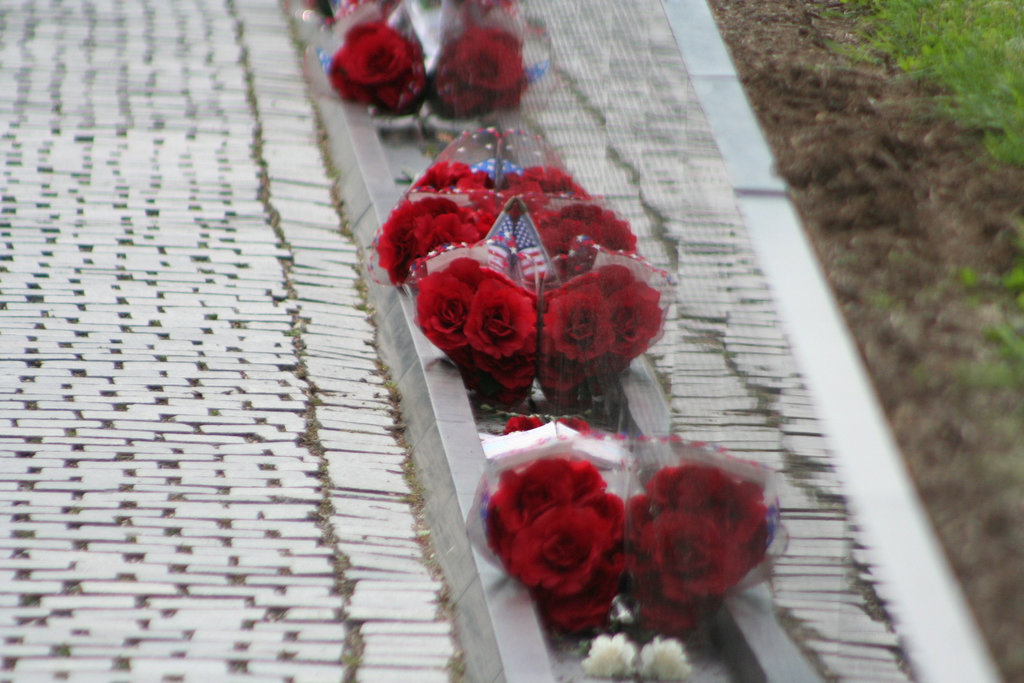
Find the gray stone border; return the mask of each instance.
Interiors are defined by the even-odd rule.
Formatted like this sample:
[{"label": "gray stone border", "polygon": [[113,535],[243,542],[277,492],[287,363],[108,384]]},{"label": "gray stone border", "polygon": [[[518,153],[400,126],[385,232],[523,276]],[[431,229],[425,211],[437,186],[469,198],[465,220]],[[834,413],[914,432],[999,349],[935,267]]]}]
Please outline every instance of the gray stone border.
[{"label": "gray stone border", "polygon": [[803,377],[808,383],[833,452],[849,506],[864,534],[878,581],[877,588],[887,602],[917,676],[926,681],[999,681],[999,677],[911,482],[865,370],[783,183],[773,170],[774,160],[705,0],[661,0],[702,107],[732,179],[736,199],[762,267],[772,287]]},{"label": "gray stone border", "polygon": [[[411,300],[398,289],[369,282],[368,297],[375,309],[379,349],[402,396],[402,412],[406,422],[406,438],[420,479],[427,488],[424,511],[438,560],[449,585],[465,661],[467,681],[555,681],[548,658],[536,655],[548,651],[542,631],[526,591],[505,576],[470,546],[464,525],[484,466],[484,457],[468,397],[457,371],[440,361],[442,355],[417,331]],[[364,107],[321,98],[316,102],[328,133],[332,161],[341,174],[337,187],[356,239],[365,250],[379,227],[400,196],[374,125]]]}]

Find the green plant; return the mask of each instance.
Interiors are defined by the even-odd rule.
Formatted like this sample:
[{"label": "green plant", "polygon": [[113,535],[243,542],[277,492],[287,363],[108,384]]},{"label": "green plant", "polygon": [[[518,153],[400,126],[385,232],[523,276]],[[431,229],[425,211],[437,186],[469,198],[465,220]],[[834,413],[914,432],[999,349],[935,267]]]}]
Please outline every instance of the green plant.
[{"label": "green plant", "polygon": [[987,147],[997,161],[1024,166],[1024,5],[1014,0],[847,0],[849,5],[866,9],[865,32],[868,43],[909,74],[926,80],[942,89],[947,95],[938,99],[940,109],[959,122],[982,133]]}]

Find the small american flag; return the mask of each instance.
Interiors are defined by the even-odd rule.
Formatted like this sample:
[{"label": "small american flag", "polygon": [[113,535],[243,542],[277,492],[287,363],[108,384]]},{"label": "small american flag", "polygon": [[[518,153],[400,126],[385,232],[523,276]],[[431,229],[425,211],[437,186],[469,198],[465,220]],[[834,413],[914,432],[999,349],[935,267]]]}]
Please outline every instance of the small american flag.
[{"label": "small american flag", "polygon": [[497,242],[502,244],[507,247],[510,251],[515,249],[517,245],[516,238],[516,221],[508,211],[503,211],[493,225],[486,237],[489,241]]},{"label": "small american flag", "polygon": [[544,248],[536,227],[521,201],[513,198],[505,208],[486,237],[491,247],[491,260],[497,262],[496,253],[500,251],[506,260],[517,267],[520,275],[524,280],[533,281],[546,278],[551,269],[550,260]]},{"label": "small american flag", "polygon": [[325,73],[329,71],[333,56],[322,48],[317,47],[315,51],[318,60]]},{"label": "small american flag", "polygon": [[550,60],[546,59],[525,68],[527,79],[527,81],[532,84],[540,80],[547,72],[550,66]]},{"label": "small american flag", "polygon": [[517,253],[518,264],[521,274],[525,280],[535,281],[544,279],[550,271],[550,261],[541,241],[538,231],[529,214],[525,212],[520,215],[513,228],[513,232]]},{"label": "small american flag", "polygon": [[503,176],[512,175],[521,175],[524,171],[523,167],[512,162],[503,159],[501,168]]},{"label": "small american flag", "polygon": [[502,212],[489,232],[486,238],[488,246],[488,262],[491,267],[507,274],[512,268],[512,258],[516,248],[514,233],[515,227],[514,221],[507,212]]},{"label": "small american flag", "polygon": [[489,177],[494,180],[497,169],[497,161],[492,157],[480,162],[478,162],[470,166],[471,170],[477,172],[482,171],[487,173]]}]

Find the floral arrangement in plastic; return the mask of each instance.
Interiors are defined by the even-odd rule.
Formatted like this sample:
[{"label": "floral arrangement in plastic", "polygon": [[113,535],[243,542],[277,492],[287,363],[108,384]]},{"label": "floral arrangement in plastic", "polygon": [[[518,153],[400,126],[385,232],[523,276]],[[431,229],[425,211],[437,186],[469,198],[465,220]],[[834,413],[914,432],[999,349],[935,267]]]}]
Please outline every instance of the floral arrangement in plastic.
[{"label": "floral arrangement in plastic", "polygon": [[[590,196],[575,180],[555,153],[541,137],[519,130],[499,131],[493,128],[485,128],[470,132],[464,132],[454,141],[448,145],[412,186],[412,191],[469,194],[485,190],[494,192],[503,201],[517,195],[523,197],[531,208],[543,207],[553,198],[589,200]],[[621,221],[623,227],[628,231],[628,223]],[[556,209],[547,213],[558,214]]]},{"label": "floral arrangement in plastic", "polygon": [[375,240],[374,249],[377,260],[375,277],[380,281],[387,281],[395,285],[405,283],[413,262],[445,245],[455,243],[473,243],[482,239],[491,227],[496,215],[490,207],[468,203],[456,203],[451,197],[423,195],[416,199],[407,198],[399,201],[379,230]]},{"label": "floral arrangement in plastic", "polygon": [[[312,51],[326,78],[326,85],[342,99],[369,105],[376,111],[391,115],[409,114],[418,110],[426,95],[428,82],[422,47],[402,4],[386,0],[371,2],[353,2],[338,10],[339,14],[332,15],[332,30],[317,36]],[[315,84],[321,82],[311,65],[311,56],[307,54],[307,69]]]},{"label": "floral arrangement in plastic", "polygon": [[585,238],[611,251],[635,252],[637,239],[628,222],[622,219],[596,201],[577,201],[557,207],[546,208],[537,212],[536,219],[541,237],[548,252],[554,256],[567,255],[580,247],[583,243],[581,238]]},{"label": "floral arrangement in plastic", "polygon": [[488,0],[444,0],[442,7],[440,49],[434,73],[433,106],[440,115],[449,118],[469,118],[499,110],[517,108],[530,81],[524,56],[524,30],[517,3]]},{"label": "floral arrangement in plastic", "polygon": [[417,109],[425,92],[426,78],[421,47],[414,38],[403,34],[383,21],[360,23],[347,31],[342,46],[333,57],[328,72],[331,84],[344,99],[370,104],[390,114],[408,114]]},{"label": "floral arrangement in plastic", "polygon": [[296,13],[302,33],[310,43],[305,66],[316,91],[335,93],[343,99],[370,105],[373,112],[391,115],[417,114],[429,95],[430,112],[444,118],[469,118],[518,107],[526,90],[548,71],[550,46],[545,32],[526,21],[515,0],[443,0],[440,7],[426,7],[410,0],[355,0],[327,1],[293,0],[289,3],[304,6]]},{"label": "floral arrangement in plastic", "polygon": [[438,109],[442,115],[454,118],[467,118],[500,109],[517,108],[527,83],[520,39],[512,33],[496,28],[468,26],[461,33],[447,41],[440,54],[435,80]]},{"label": "floral arrangement in plastic", "polygon": [[[378,282],[404,283],[412,262],[447,244],[472,243],[483,238],[492,229],[505,205],[513,197],[521,197],[522,203],[513,217],[514,221],[547,203],[551,198],[588,197],[585,191],[577,185],[556,155],[541,138],[518,130],[500,131],[493,128],[485,128],[462,134],[445,148],[404,194],[375,237],[371,273]],[[528,228],[517,232],[519,243],[511,233],[505,236],[509,247],[519,256],[543,248],[538,225],[527,215]],[[524,196],[512,187],[523,188],[525,183],[529,192]],[[522,181],[522,177],[539,178],[545,181]],[[546,253],[536,257],[546,262],[550,260]],[[628,223],[615,224],[628,232]],[[545,194],[544,188],[551,188],[555,194]],[[430,214],[430,221],[424,221],[423,214]]]},{"label": "floral arrangement in plastic", "polygon": [[493,128],[484,128],[472,131],[465,131],[445,147],[432,163],[412,184],[410,193],[431,193],[461,195],[476,197],[494,193],[500,168],[500,148],[502,133]]},{"label": "floral arrangement in plastic", "polygon": [[669,301],[670,282],[667,274],[652,267],[641,259],[591,246],[584,246],[570,258],[574,270],[579,273],[562,282],[546,281],[541,296],[539,359],[538,379],[545,396],[560,408],[586,406],[606,389],[634,358],[645,352],[661,336]]},{"label": "floral arrangement in plastic", "polygon": [[511,277],[505,261],[496,266],[488,242],[472,246],[451,247],[418,264],[414,282],[416,293],[416,320],[423,334],[450,359],[459,371],[465,386],[482,401],[511,405],[523,400],[532,388],[536,361],[536,295]]},{"label": "floral arrangement in plastic", "polygon": [[[469,535],[479,550],[527,588],[540,617],[549,628],[561,634],[597,635],[584,667],[589,675],[614,677],[633,674],[676,681],[687,677],[690,669],[683,646],[674,638],[684,638],[708,620],[732,593],[768,577],[772,560],[785,544],[772,472],[764,467],[734,458],[723,450],[675,438],[630,440],[597,432],[581,433],[555,421],[483,440],[487,465],[466,523]],[[612,620],[613,604],[619,615]]]},{"label": "floral arrangement in plastic", "polygon": [[[525,135],[517,131],[499,132],[493,129],[482,129],[465,133],[447,147],[405,193],[378,231],[374,240],[371,273],[378,282],[404,284],[415,261],[448,244],[470,244],[490,236],[503,240],[511,258],[517,259],[529,270],[531,257],[546,274],[553,271],[535,225],[530,217],[529,204],[503,189],[511,178],[518,178],[525,170],[507,158],[508,140],[520,140]],[[563,178],[562,183],[575,184],[552,153],[544,159],[549,165],[538,168],[549,177]],[[535,203],[543,199],[536,195],[531,197]]]},{"label": "floral arrangement in plastic", "polygon": [[639,441],[633,448],[635,473],[633,492],[627,502],[627,570],[630,575],[632,596],[642,626],[666,635],[685,635],[718,609],[727,595],[741,586],[766,578],[770,561],[785,544],[771,472],[764,467],[732,457],[723,450],[676,439]]},{"label": "floral arrangement in plastic", "polygon": [[[538,138],[519,131],[480,130],[459,136],[412,185],[378,231],[374,244],[371,272],[377,281],[400,285],[416,279],[419,295],[419,323],[425,334],[457,365],[468,387],[479,397],[492,397],[504,405],[529,393],[527,358],[535,362],[532,373],[557,410],[588,405],[616,382],[619,374],[661,336],[671,291],[669,276],[631,252],[637,242],[627,224],[595,201],[575,198],[563,192],[585,193],[563,169],[556,155]],[[515,353],[468,353],[465,339],[437,330],[455,328],[469,309],[464,289],[474,282],[455,287],[455,270],[443,276],[435,273],[441,263],[448,269],[453,248],[506,278],[529,294],[536,307],[532,328],[538,336]],[[506,199],[511,180],[525,175],[521,160],[547,177],[563,179],[557,187],[563,194],[512,195],[499,210],[499,202]],[[599,246],[594,235],[610,247]]]},{"label": "floral arrangement in plastic", "polygon": [[574,633],[601,628],[607,623],[612,601],[618,592],[623,568],[624,507],[622,498],[611,490],[608,482],[622,479],[622,452],[620,442],[581,434],[555,422],[544,427],[488,440],[489,466],[478,490],[476,504],[467,521],[479,548],[529,589],[533,601],[546,625],[561,632]]}]

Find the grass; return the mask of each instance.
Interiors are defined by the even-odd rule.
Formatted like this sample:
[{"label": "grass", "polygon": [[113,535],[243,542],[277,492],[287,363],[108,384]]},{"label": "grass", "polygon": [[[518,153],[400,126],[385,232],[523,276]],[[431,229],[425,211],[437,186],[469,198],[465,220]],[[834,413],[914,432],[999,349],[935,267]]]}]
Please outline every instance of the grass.
[{"label": "grass", "polygon": [[873,47],[888,56],[906,72],[941,88],[948,95],[939,99],[939,106],[949,115],[966,126],[982,131],[987,147],[995,159],[1003,163],[1024,166],[1024,4],[1017,0],[845,0],[851,5],[865,8],[869,40]]},{"label": "grass", "polygon": [[[1024,4],[1019,0],[845,0],[848,6],[861,8],[867,39],[872,49],[883,54],[910,75],[938,88],[945,94],[935,98],[938,109],[964,126],[982,132],[986,147],[997,162],[1024,167]],[[987,336],[1000,347],[1002,359],[987,375],[987,382],[1005,386],[1024,384],[1024,328],[1019,324],[1024,308],[1024,233],[1014,246],[1018,255],[1014,266],[1004,274],[994,288],[1016,300],[1008,306],[1009,322],[985,331]],[[984,290],[985,280],[969,268],[959,272],[960,282],[970,291]]]},{"label": "grass", "polygon": [[1018,227],[1018,236],[1013,245],[1015,255],[1013,265],[1002,275],[987,275],[968,268],[961,269],[957,274],[957,278],[973,303],[978,306],[984,303],[993,304],[1001,308],[1003,322],[985,329],[985,335],[999,351],[999,358],[994,361],[980,361],[972,365],[964,379],[970,384],[992,388],[1024,386],[1024,223]]}]

